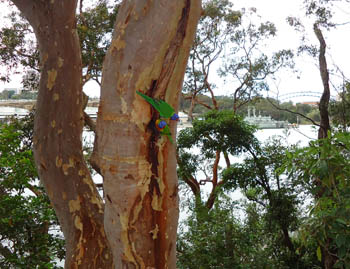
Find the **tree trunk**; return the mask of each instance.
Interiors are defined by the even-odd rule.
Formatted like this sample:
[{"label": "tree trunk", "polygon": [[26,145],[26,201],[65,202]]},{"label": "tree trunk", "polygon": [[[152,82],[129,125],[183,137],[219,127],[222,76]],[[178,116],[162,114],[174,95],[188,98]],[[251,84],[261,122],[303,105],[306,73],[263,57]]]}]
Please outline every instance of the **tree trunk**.
[{"label": "tree trunk", "polygon": [[[105,228],[117,268],[176,268],[176,238],[178,215],[178,202],[175,145],[165,136],[161,136],[154,126],[154,122],[158,119],[159,115],[152,107],[135,93],[137,89],[152,97],[164,100],[175,108],[177,108],[188,56],[201,10],[200,0],[166,0],[160,1],[138,0],[124,1],[120,8],[115,26],[112,42],[104,61],[100,104],[97,122],[97,138],[93,156],[94,162],[100,169],[104,179],[105,204]],[[176,133],[176,122],[170,121],[170,127],[174,141]]]},{"label": "tree trunk", "polygon": [[[323,36],[322,32],[319,28],[315,22],[314,27],[314,31],[317,38],[320,44],[319,61],[319,65],[320,73],[323,85],[323,93],[321,97],[319,105],[320,117],[320,126],[318,134],[318,139],[327,138],[328,134],[327,134],[331,129],[329,119],[328,107],[330,98],[329,75],[325,54],[326,50],[326,43]],[[329,250],[330,243],[332,242],[332,238],[327,238],[327,243],[325,247],[321,245],[322,257],[322,262],[325,269],[331,269],[337,261],[337,257],[330,252],[337,252],[333,249]],[[325,189],[322,185],[321,179],[317,178],[315,182],[317,186],[321,186],[317,194],[317,198],[321,198],[325,193]]]},{"label": "tree trunk", "polygon": [[196,102],[196,93],[193,97],[192,95],[191,102],[188,112],[188,119],[191,123],[193,120],[193,112]]},{"label": "tree trunk", "polygon": [[320,126],[318,134],[318,139],[325,138],[327,137],[327,132],[332,129],[330,127],[328,108],[330,98],[329,75],[325,54],[326,50],[326,43],[323,36],[322,32],[319,28],[317,24],[314,24],[314,30],[315,34],[318,39],[320,44],[319,61],[319,65],[320,73],[323,85],[323,93],[321,97],[319,105],[320,117],[321,118],[320,122]]},{"label": "tree trunk", "polygon": [[66,255],[65,268],[113,268],[113,261],[104,230],[103,223],[103,202],[95,187],[83,158],[82,147],[83,112],[81,58],[80,47],[75,26],[76,22],[75,18],[76,0],[44,1],[12,0],[28,20],[34,29],[39,45],[42,68],[39,93],[36,108],[34,135],[34,153],[39,175],[57,215],[66,241]]}]

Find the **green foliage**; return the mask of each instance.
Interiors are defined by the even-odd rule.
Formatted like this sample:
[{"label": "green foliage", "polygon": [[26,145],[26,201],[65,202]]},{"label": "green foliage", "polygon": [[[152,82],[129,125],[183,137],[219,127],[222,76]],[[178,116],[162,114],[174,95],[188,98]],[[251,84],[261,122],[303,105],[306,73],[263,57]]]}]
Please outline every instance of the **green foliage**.
[{"label": "green foliage", "polygon": [[305,115],[308,117],[312,119],[317,123],[321,122],[319,121],[321,120],[319,111],[318,111],[315,109],[311,111],[307,114]]},{"label": "green foliage", "polygon": [[[209,79],[209,75],[212,71],[212,64],[219,59],[223,60],[223,65],[219,72],[222,77],[233,85],[234,89],[231,93],[233,101],[230,108],[236,110],[250,100],[255,96],[259,96],[262,90],[267,90],[269,85],[265,82],[267,77],[273,77],[276,72],[282,68],[287,67],[293,67],[293,53],[289,50],[282,50],[269,55],[262,54],[260,47],[264,45],[269,38],[275,36],[277,31],[275,25],[269,21],[256,24],[251,23],[253,15],[256,20],[260,21],[260,17],[256,13],[256,9],[252,8],[248,10],[234,11],[231,2],[227,0],[208,0],[203,3],[204,14],[200,19],[194,44],[191,51],[187,68],[183,92],[186,94],[186,99],[191,100],[192,104],[201,104],[207,108],[222,109],[227,109],[228,106],[223,107],[219,106],[213,92],[217,85]],[[202,102],[198,96],[209,92],[212,97],[208,102]],[[191,115],[193,109],[192,105],[189,110]]]},{"label": "green foliage", "polygon": [[[256,13],[256,9],[252,8],[242,15],[242,23],[230,36],[230,50],[223,58],[223,65],[220,71],[220,75],[232,83],[234,89],[231,93],[234,101],[234,110],[238,110],[241,106],[256,96],[260,96],[262,91],[270,89],[269,88],[266,78],[273,77],[282,68],[294,68],[293,58],[294,56],[292,50],[282,50],[274,52],[270,55],[265,54],[259,49],[266,44],[266,40],[276,35],[277,30],[274,24],[268,21],[262,22]],[[258,23],[252,24],[252,16]]]},{"label": "green foliage", "polygon": [[239,209],[237,205],[232,202],[231,198],[223,196],[217,200],[214,206],[209,212],[205,210],[200,210],[192,204],[190,204],[191,212],[185,221],[181,224],[177,242],[177,249],[178,259],[177,268],[181,269],[214,268],[235,268],[239,269],[270,268],[284,268],[274,258],[274,256],[266,246],[266,238],[261,227],[261,221],[258,211],[252,206],[247,206],[247,220],[244,224],[235,214]]},{"label": "green foliage", "polygon": [[317,241],[318,246],[336,258],[337,262],[334,268],[347,268],[350,264],[350,198],[350,133],[335,133],[327,138],[320,140],[313,141],[310,146],[296,151],[295,153],[290,155],[289,160],[286,167],[291,177],[295,177],[316,199],[310,210],[310,216],[302,232],[302,236],[304,243],[313,238]]},{"label": "green foliage", "polygon": [[[193,127],[181,131],[178,138],[179,178],[187,183],[192,190],[196,188],[191,185],[196,180],[201,186],[201,181],[196,179],[198,174],[202,173],[209,179],[216,173],[220,174],[221,186],[214,190],[216,196],[214,207],[209,207],[201,201],[206,194],[195,192],[196,196],[190,203],[190,215],[180,233],[178,245],[179,261],[179,268],[309,268],[318,264],[316,256],[312,252],[317,249],[315,243],[301,249],[298,234],[302,220],[299,207],[300,198],[299,193],[300,189],[284,176],[280,174],[280,168],[286,159],[285,148],[280,140],[276,139],[271,141],[262,147],[251,133],[255,130],[243,123],[241,118],[231,111],[210,111],[201,119],[194,120]],[[215,172],[213,164],[218,152],[227,153],[231,155],[237,155],[244,153],[244,161],[240,163],[226,163],[226,168],[218,167]],[[249,203],[240,203],[247,217],[243,220],[233,217],[238,207],[233,208],[233,202],[230,196],[232,192],[239,189],[244,193]]]},{"label": "green foliage", "polygon": [[245,150],[255,140],[253,134],[254,128],[245,123],[242,118],[231,111],[225,110],[219,111],[213,110],[205,114],[202,119],[197,119],[193,121],[193,128],[187,128],[180,131],[178,138],[178,149],[189,149],[193,147],[200,147],[201,153],[208,157],[213,155],[216,151],[226,152],[235,155]]},{"label": "green foliage", "polygon": [[[287,121],[290,123],[312,124],[302,117],[290,112],[286,111],[286,109],[293,112],[297,112],[308,117],[312,119],[316,122],[319,122],[320,118],[318,108],[317,106],[310,106],[312,105],[298,103],[295,105],[291,102],[287,102],[281,103],[277,100],[272,98],[266,98],[260,97],[258,98],[254,98],[243,106],[237,112],[240,116],[245,117],[248,112],[248,106],[253,105],[259,113],[263,116],[271,116],[274,120],[283,121]],[[234,101],[232,97],[228,96],[215,96],[219,108],[223,110],[231,110],[233,107]],[[200,115],[204,114],[209,111],[206,107],[202,106],[195,106],[193,112]],[[190,107],[190,101],[181,99],[180,106],[180,110],[188,111]],[[205,95],[198,95],[197,97],[200,102],[210,105],[212,101],[211,102],[211,98]],[[280,108],[281,109],[277,109],[276,106]],[[275,106],[271,105],[274,104]]]},{"label": "green foliage", "polygon": [[239,221],[234,217],[232,207],[229,203],[225,204],[221,201],[216,203],[213,209],[209,212],[201,210],[197,207],[192,208],[191,214],[182,225],[182,232],[179,234],[177,243],[178,263],[178,268],[194,269],[201,268],[239,268],[240,254],[240,248],[247,242],[238,240],[243,238],[243,236]]},{"label": "green foliage", "polygon": [[[190,199],[190,214],[180,230],[178,245],[178,268],[321,268],[325,250],[337,256],[337,268],[347,267],[349,260],[349,239],[348,230],[350,223],[349,212],[350,204],[349,181],[350,137],[348,133],[331,136],[327,139],[314,142],[307,148],[299,149],[295,146],[286,148],[280,138],[275,138],[262,145],[257,142],[252,134],[253,129],[242,122],[240,117],[230,111],[210,111],[201,118],[193,121],[193,128],[180,131],[178,141],[179,178],[185,181],[196,195],[195,199]],[[216,171],[222,183],[214,190],[215,202],[213,207],[209,207],[201,200],[207,195],[191,184],[197,182],[199,188],[203,181],[197,179],[197,174],[203,174],[208,179],[212,178]],[[226,163],[226,168],[218,167],[215,172],[213,163],[219,152],[237,155],[244,153],[242,163]],[[240,204],[246,218],[240,219],[234,216],[239,211],[230,197],[234,190],[241,190],[249,202]],[[312,111],[310,107],[298,105],[296,109]],[[313,208],[307,216],[305,201]],[[232,251],[225,251],[230,244]],[[320,183],[315,184],[316,178]]]},{"label": "green foliage", "polygon": [[350,126],[350,82],[346,81],[343,86],[342,90],[339,94],[339,100],[332,100],[330,103],[330,114],[332,121],[332,123],[336,126],[345,130]]},{"label": "green foliage", "polygon": [[4,91],[0,93],[0,100],[14,100],[23,99],[32,100],[36,100],[37,96],[37,92],[25,91],[23,91],[19,94],[15,94],[15,92],[14,91],[10,91],[4,90]]},{"label": "green foliage", "polygon": [[[25,18],[17,11],[14,11],[7,17],[9,24],[4,26],[0,29],[0,61],[7,69],[0,74],[0,80],[6,81],[10,81],[10,73],[17,70],[20,66],[25,69],[20,71],[25,74],[22,81],[26,89],[37,90],[40,68],[40,58],[34,33],[31,27]],[[81,46],[83,69],[83,81],[84,83],[91,79],[99,83],[102,70],[102,63],[106,52],[111,40],[114,23],[119,5],[114,3],[113,7],[105,0],[99,0],[93,3],[93,7],[89,8],[77,15],[77,29],[80,40]]]},{"label": "green foliage", "polygon": [[10,71],[19,67],[24,67],[25,70],[32,69],[37,70],[39,65],[39,52],[36,47],[35,37],[32,29],[29,24],[24,18],[24,17],[17,12],[13,11],[6,17],[10,23],[9,25],[4,25],[0,30],[0,63],[4,66],[6,66],[6,70],[2,70],[0,75],[0,79],[4,81],[10,81]]},{"label": "green foliage", "polygon": [[[40,74],[39,72],[31,70],[28,70],[22,77],[22,81],[24,92],[31,92],[38,91],[39,88]],[[26,99],[28,98],[23,98]],[[37,98],[32,98],[35,99]]]},{"label": "green foliage", "polygon": [[15,91],[13,90],[2,90],[4,91],[0,92],[0,99],[6,99],[4,100],[11,99],[14,94],[15,96]]},{"label": "green foliage", "polygon": [[32,148],[33,116],[32,112],[28,117],[21,120],[12,119],[10,123],[0,125],[0,268],[58,268],[56,264],[57,259],[63,259],[64,255],[64,241],[60,235],[59,228],[57,219],[43,188],[38,181],[36,169],[34,164]]},{"label": "green foliage", "polygon": [[[231,111],[225,110],[220,111],[212,110],[207,113],[200,119],[193,120],[193,128],[187,128],[180,131],[177,141],[178,169],[178,174],[180,181],[188,184],[194,195],[197,206],[203,206],[200,186],[210,182],[213,184],[211,194],[206,203],[205,203],[208,208],[212,206],[216,196],[218,196],[220,192],[218,175],[222,168],[218,164],[220,154],[226,155],[227,162],[229,162],[228,154],[236,155],[246,150],[255,140],[253,134],[254,128],[245,123],[242,118]],[[197,179],[199,174],[204,174],[204,179]]]},{"label": "green foliage", "polygon": [[299,256],[295,254],[296,242],[293,243],[290,233],[297,230],[300,224],[299,216],[300,212],[298,208],[299,202],[294,186],[284,177],[279,174],[279,169],[285,160],[285,153],[286,147],[282,144],[280,139],[276,138],[266,143],[263,147],[256,144],[249,150],[249,154],[242,163],[234,164],[223,171],[222,176],[225,182],[223,186],[226,190],[233,190],[240,188],[247,198],[261,208],[261,216],[264,221],[264,232],[270,236],[268,247],[280,249],[276,254],[279,261],[291,266],[299,266],[293,268],[300,268],[305,265]]},{"label": "green foliage", "polygon": [[317,24],[329,29],[330,28],[335,26],[334,22],[332,22],[334,12],[332,9],[333,4],[333,0],[317,0],[319,1],[311,0],[305,0],[304,2],[307,16],[314,16]]},{"label": "green foliage", "polygon": [[225,45],[230,41],[228,37],[240,23],[241,19],[241,12],[232,10],[232,3],[227,0],[207,0],[202,3],[204,13],[199,22],[197,28],[196,36],[190,53],[188,65],[186,71],[186,75],[183,92],[196,95],[199,93],[205,93],[215,88],[215,84],[208,80],[208,76],[212,63],[216,61],[222,53]]},{"label": "green foliage", "polygon": [[[231,197],[222,195],[216,201],[213,208],[209,211],[205,208],[201,208],[190,202],[188,206],[190,212],[185,221],[180,225],[177,242],[178,268],[194,269],[199,268],[239,268],[244,269],[267,268],[292,269],[299,268],[318,268],[315,262],[316,258],[307,260],[309,257],[304,253],[304,261],[297,263],[295,257],[281,246],[283,241],[283,237],[280,231],[269,223],[261,212],[261,208],[254,202],[246,203],[240,201],[240,205],[232,201]],[[237,212],[242,212],[243,210],[245,217],[239,216]]]},{"label": "green foliage", "polygon": [[13,96],[12,99],[23,99],[32,100],[36,100],[37,96],[37,91],[29,92],[31,91],[22,91],[20,94],[16,95]]},{"label": "green foliage", "polygon": [[77,28],[81,46],[82,58],[84,74],[84,83],[91,78],[100,84],[100,78],[102,74],[102,66],[104,58],[111,41],[113,28],[119,5],[112,7],[108,5],[108,1],[98,1],[96,6],[87,9],[78,15],[78,22]]}]

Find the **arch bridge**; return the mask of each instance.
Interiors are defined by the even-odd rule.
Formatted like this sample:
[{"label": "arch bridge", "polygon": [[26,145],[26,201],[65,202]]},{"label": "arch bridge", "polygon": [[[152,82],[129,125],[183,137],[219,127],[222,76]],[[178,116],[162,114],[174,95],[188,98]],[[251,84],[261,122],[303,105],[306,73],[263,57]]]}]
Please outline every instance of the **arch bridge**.
[{"label": "arch bridge", "polygon": [[[289,100],[293,98],[301,97],[305,96],[312,97],[321,98],[323,92],[307,91],[299,91],[281,94],[271,91],[269,91],[269,93],[273,93],[275,95],[269,95],[267,96],[275,99],[279,101],[284,101]],[[334,100],[336,99],[336,96],[332,95],[331,96],[330,98]]]}]

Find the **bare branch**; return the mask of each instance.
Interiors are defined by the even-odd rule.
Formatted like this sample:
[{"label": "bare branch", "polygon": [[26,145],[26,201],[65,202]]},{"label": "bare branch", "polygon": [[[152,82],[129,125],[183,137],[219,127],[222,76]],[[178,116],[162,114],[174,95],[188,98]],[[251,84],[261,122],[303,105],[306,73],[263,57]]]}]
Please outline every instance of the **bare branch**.
[{"label": "bare branch", "polygon": [[37,196],[35,197],[39,197],[43,195],[43,193],[36,187],[32,185],[29,184],[25,186],[27,187],[27,188]]},{"label": "bare branch", "polygon": [[285,111],[290,113],[298,115],[304,118],[309,121],[314,125],[316,126],[320,126],[321,125],[317,123],[312,119],[306,116],[305,115],[298,112],[292,111],[286,108],[282,108],[273,103],[269,98],[265,99],[275,108],[281,111]]}]

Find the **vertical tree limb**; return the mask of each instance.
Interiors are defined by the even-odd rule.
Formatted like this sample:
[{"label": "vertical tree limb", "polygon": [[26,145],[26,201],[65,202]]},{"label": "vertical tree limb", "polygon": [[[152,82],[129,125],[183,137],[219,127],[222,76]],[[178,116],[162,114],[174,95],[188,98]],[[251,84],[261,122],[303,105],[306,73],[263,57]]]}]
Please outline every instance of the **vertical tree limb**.
[{"label": "vertical tree limb", "polygon": [[76,19],[75,15],[77,0],[43,1],[13,0],[13,3],[17,6],[33,27],[39,46],[42,68],[38,98],[36,105],[36,109],[34,129],[34,154],[38,173],[58,217],[66,241],[66,251],[65,268],[113,268],[113,258],[110,252],[103,225],[103,202],[95,187],[88,169],[85,163],[82,150],[83,108],[82,85],[81,79],[82,73],[82,68],[80,46],[76,29]]},{"label": "vertical tree limb", "polygon": [[[124,1],[120,8],[115,25],[112,42],[104,60],[100,102],[97,123],[97,140],[93,155],[95,162],[101,169],[104,180],[104,189],[106,200],[104,224],[116,264],[116,268],[176,268],[176,238],[178,215],[178,202],[175,146],[171,144],[166,136],[161,136],[154,125],[159,116],[151,106],[136,94],[136,90],[142,91],[150,97],[164,100],[172,106],[177,108],[188,57],[201,11],[201,0],[167,0],[161,1],[131,0]],[[169,125],[174,138],[176,133],[176,122],[170,120]]]},{"label": "vertical tree limb", "polygon": [[[314,31],[317,38],[320,44],[319,61],[319,65],[320,73],[323,85],[323,93],[320,100],[319,104],[320,118],[320,126],[318,134],[318,139],[327,138],[328,134],[327,134],[331,129],[329,119],[328,107],[330,98],[329,75],[327,65],[327,61],[325,56],[326,48],[326,43],[323,36],[322,32],[316,22],[314,25]],[[329,249],[332,239],[328,237],[326,240],[326,246],[321,246],[322,256],[322,262],[326,269],[332,269],[338,258],[330,253]],[[321,179],[317,178],[316,177],[315,184],[320,187],[316,197],[320,199],[325,192],[325,188],[322,184]]]},{"label": "vertical tree limb", "polygon": [[331,129],[329,119],[328,107],[330,98],[329,74],[327,66],[327,63],[325,55],[326,49],[326,43],[323,36],[322,32],[316,22],[314,25],[314,32],[320,44],[319,59],[319,66],[323,87],[323,93],[320,100],[319,104],[320,118],[321,118],[320,122],[320,126],[318,134],[319,139],[327,137],[327,132]]}]

